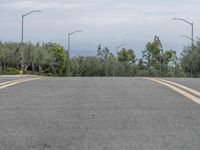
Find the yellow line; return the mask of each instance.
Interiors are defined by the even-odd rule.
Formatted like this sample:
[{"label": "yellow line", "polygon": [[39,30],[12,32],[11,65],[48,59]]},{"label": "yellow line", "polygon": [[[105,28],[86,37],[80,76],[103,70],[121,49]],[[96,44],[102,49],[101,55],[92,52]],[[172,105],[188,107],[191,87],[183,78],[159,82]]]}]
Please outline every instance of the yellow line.
[{"label": "yellow line", "polygon": [[179,93],[193,101],[197,103],[198,104],[200,104],[200,98],[197,97],[181,89],[170,84],[156,79],[150,78],[145,78],[161,84],[166,86],[171,89]]},{"label": "yellow line", "polygon": [[1,83],[0,82],[0,86],[14,82],[20,81],[25,79],[19,79],[17,80],[13,80]]},{"label": "yellow line", "polygon": [[180,84],[172,82],[167,80],[156,78],[156,80],[160,80],[161,81],[166,82],[173,85],[185,90],[193,94],[195,94],[195,95],[200,97],[200,92],[196,90],[189,88]]},{"label": "yellow line", "polygon": [[28,79],[22,79],[11,81],[6,82],[2,83],[1,82],[0,89],[0,90],[14,85],[25,82],[33,80],[36,80],[40,78],[30,78]]}]

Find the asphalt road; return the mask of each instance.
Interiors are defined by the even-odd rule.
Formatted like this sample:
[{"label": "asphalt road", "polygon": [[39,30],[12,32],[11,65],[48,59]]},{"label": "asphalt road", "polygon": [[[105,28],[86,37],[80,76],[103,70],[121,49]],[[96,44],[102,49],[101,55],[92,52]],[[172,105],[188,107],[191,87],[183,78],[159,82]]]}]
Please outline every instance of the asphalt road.
[{"label": "asphalt road", "polygon": [[[36,80],[23,83],[0,90],[0,149],[3,150],[200,150],[200,106],[174,91],[162,85],[152,81],[141,78],[46,78],[44,79]],[[194,89],[200,85],[200,79],[195,80]],[[193,87],[193,80],[187,79],[190,86]],[[180,83],[179,79],[171,79]]]},{"label": "asphalt road", "polygon": [[173,78],[166,78],[166,79],[174,82],[179,83],[186,86],[194,89],[200,91],[200,78],[175,78],[177,79]]},{"label": "asphalt road", "polygon": [[34,77],[36,76],[28,75],[0,75],[0,83],[1,83],[14,80],[22,79]]}]

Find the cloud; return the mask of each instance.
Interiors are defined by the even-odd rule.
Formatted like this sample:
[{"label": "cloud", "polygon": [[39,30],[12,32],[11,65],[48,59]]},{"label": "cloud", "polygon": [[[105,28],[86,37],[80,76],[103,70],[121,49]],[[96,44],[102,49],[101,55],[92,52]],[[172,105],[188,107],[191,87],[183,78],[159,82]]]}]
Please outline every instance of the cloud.
[{"label": "cloud", "polygon": [[83,18],[86,14],[88,18],[93,16],[91,14],[95,15],[100,18],[100,16],[105,17],[107,14],[109,18],[114,17],[116,21],[118,17],[120,21],[121,20],[133,19],[138,20],[156,20],[173,16],[181,16],[179,15],[186,16],[194,17],[199,11],[198,5],[196,5],[200,3],[196,0],[190,0],[190,2],[186,0],[168,0],[164,1],[160,0],[150,0],[152,1],[144,0],[56,0],[58,1],[52,0],[42,0],[44,1],[38,0],[6,0],[8,1],[2,0],[0,8],[5,7],[3,8],[25,11],[29,10],[36,9],[50,10],[55,13],[59,11],[65,12],[72,15],[76,15],[83,16]]},{"label": "cloud", "polygon": [[[44,11],[39,15],[33,15],[26,18],[26,36],[30,37],[26,39],[38,39],[48,41],[48,40],[63,38],[67,32],[78,29],[84,29],[84,38],[87,39],[84,49],[88,49],[89,45],[93,45],[100,41],[107,41],[111,43],[117,39],[119,39],[115,42],[125,41],[128,40],[132,45],[139,49],[142,49],[144,45],[140,45],[136,40],[142,41],[139,43],[144,43],[152,39],[155,34],[161,35],[163,40],[172,41],[172,48],[177,49],[183,46],[182,44],[176,47],[173,46],[183,39],[178,36],[181,34],[190,34],[190,27],[183,23],[173,21],[172,18],[177,17],[185,18],[187,20],[195,23],[195,31],[200,31],[200,29],[197,24],[200,23],[199,14],[199,7],[200,3],[199,0],[1,0],[0,10],[1,9],[0,17],[2,21],[0,31],[2,39],[12,39],[12,37],[17,37],[20,32],[20,20],[22,14],[34,9],[40,9]],[[75,38],[80,41],[85,39],[78,39],[82,34]],[[37,37],[39,33],[41,36]]]},{"label": "cloud", "polygon": [[41,9],[67,9],[83,7],[87,7],[92,5],[95,3],[88,1],[83,2],[77,1],[58,1],[46,0],[42,1],[36,0],[35,1],[31,0],[19,0],[17,1],[6,1],[2,3],[2,7],[3,6],[10,9],[36,9],[34,8]]}]

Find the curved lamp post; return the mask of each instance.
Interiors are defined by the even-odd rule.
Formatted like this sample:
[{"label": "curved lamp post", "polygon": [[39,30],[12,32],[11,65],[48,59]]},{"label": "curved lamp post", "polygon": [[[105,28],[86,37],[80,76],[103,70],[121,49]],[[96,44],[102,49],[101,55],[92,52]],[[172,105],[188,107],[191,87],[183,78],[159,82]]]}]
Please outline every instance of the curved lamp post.
[{"label": "curved lamp post", "polygon": [[75,30],[77,31],[74,31],[70,33],[68,33],[68,52],[70,52],[70,48],[71,36],[72,35],[79,32],[84,32],[80,30]]},{"label": "curved lamp post", "polygon": [[127,44],[121,44],[117,46],[116,49],[117,54],[118,56],[118,52],[119,48],[120,48],[126,45]]},{"label": "curved lamp post", "polygon": [[[193,50],[194,40],[194,23],[193,23],[181,18],[173,18],[173,20],[179,20],[184,22],[190,25],[191,25],[191,38],[187,37],[189,36],[183,36],[191,40],[191,47]],[[193,75],[193,71],[191,68],[191,78]]]},{"label": "curved lamp post", "polygon": [[70,33],[68,33],[68,58],[69,56],[68,63],[69,67],[68,68],[68,72],[70,75],[70,69],[71,71],[70,66],[70,49],[71,35],[72,35],[79,32],[84,32],[80,30],[76,30]]},{"label": "curved lamp post", "polygon": [[194,36],[194,23],[193,23],[181,18],[173,18],[173,20],[179,20],[184,22],[190,25],[191,25],[191,39],[190,37],[191,41],[191,45],[193,48]]},{"label": "curved lamp post", "polygon": [[192,40],[192,38],[188,36],[184,35],[180,35],[180,37],[182,37],[186,38],[190,40]]},{"label": "curved lamp post", "polygon": [[34,10],[32,11],[31,11],[23,15],[22,16],[22,30],[21,41],[23,44],[24,40],[24,17],[25,17],[33,13],[42,12],[42,10]]},{"label": "curved lamp post", "polygon": [[[21,38],[21,42],[23,45],[24,41],[24,17],[25,17],[33,13],[42,12],[41,10],[35,10],[31,11],[27,13],[22,15],[22,25]],[[23,60],[24,62],[23,53],[23,49],[21,52],[21,74],[23,74]]]}]

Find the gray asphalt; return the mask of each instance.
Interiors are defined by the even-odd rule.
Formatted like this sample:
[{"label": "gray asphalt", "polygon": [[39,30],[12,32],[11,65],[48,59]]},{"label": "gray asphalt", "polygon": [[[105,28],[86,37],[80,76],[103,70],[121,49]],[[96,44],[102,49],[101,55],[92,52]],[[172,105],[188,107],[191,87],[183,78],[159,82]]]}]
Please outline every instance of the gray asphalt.
[{"label": "gray asphalt", "polygon": [[200,106],[166,87],[145,79],[139,78],[49,78],[23,83],[0,91],[0,149],[5,150],[200,150]]},{"label": "gray asphalt", "polygon": [[200,91],[200,78],[166,78],[166,79],[174,82],[179,83],[186,86],[194,89]]},{"label": "gray asphalt", "polygon": [[22,77],[15,77],[11,76],[13,77],[9,76],[11,77],[5,76],[0,76],[0,83],[1,83],[12,80],[22,79]]},{"label": "gray asphalt", "polygon": [[1,83],[14,80],[22,79],[34,77],[30,75],[0,75],[0,83]]}]

